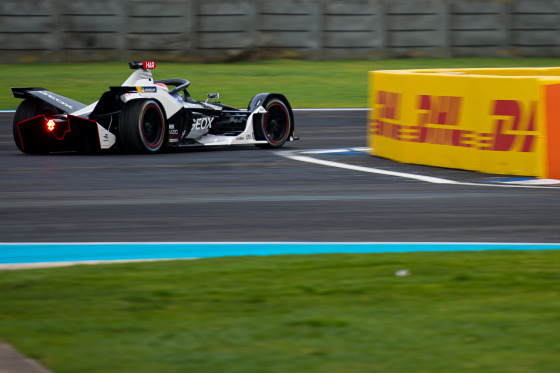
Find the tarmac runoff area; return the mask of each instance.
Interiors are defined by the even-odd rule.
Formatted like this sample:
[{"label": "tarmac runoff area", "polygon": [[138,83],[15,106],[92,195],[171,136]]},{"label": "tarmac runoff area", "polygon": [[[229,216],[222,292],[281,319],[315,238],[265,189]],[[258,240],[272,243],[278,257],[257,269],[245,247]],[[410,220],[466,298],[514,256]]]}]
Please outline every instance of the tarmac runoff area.
[{"label": "tarmac runoff area", "polygon": [[22,355],[10,345],[0,340],[0,373],[46,373],[51,372],[37,362]]}]

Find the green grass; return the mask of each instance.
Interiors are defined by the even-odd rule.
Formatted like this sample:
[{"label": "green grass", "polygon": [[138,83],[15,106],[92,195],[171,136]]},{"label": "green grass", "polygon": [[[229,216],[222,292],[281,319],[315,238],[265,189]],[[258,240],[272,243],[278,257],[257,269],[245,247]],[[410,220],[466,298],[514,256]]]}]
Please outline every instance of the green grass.
[{"label": "green grass", "polygon": [[[148,263],[122,264],[13,271],[0,273],[0,336],[57,372],[560,372],[560,330],[560,251],[494,251],[480,252],[239,257]],[[395,271],[408,268],[413,276],[397,278]]]},{"label": "green grass", "polygon": [[[271,60],[255,62],[204,64],[176,63],[159,62],[154,74],[156,79],[171,78],[188,78],[191,82],[191,95],[198,99],[205,99],[208,92],[219,92],[224,103],[238,107],[247,107],[249,100],[258,92],[280,92],[286,95],[294,107],[367,107],[367,72],[372,70],[430,68],[518,67],[560,66],[560,58],[456,58],[454,59],[415,59],[352,61],[326,61]],[[0,109],[15,109],[20,101],[12,97],[10,87],[38,86],[88,104],[96,101],[109,86],[122,84],[131,73],[126,62],[103,63],[22,64],[8,65],[0,65]]]}]

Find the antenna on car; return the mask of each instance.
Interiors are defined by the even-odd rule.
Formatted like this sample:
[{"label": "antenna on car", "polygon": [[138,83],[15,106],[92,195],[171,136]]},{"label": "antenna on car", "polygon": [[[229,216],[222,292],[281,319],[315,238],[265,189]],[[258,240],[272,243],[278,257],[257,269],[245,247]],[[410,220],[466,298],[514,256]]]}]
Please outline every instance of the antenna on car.
[{"label": "antenna on car", "polygon": [[129,63],[129,67],[132,69],[138,69],[143,68],[142,62],[134,61],[130,61]]}]

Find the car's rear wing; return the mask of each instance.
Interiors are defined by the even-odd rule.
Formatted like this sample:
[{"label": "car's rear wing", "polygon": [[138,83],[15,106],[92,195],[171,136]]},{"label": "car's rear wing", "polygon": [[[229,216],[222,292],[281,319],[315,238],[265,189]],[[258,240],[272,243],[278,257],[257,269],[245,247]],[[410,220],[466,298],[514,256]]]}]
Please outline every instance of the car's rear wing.
[{"label": "car's rear wing", "polygon": [[13,87],[11,89],[14,97],[20,99],[35,98],[45,102],[67,113],[73,113],[86,107],[87,105],[68,98],[40,87]]}]

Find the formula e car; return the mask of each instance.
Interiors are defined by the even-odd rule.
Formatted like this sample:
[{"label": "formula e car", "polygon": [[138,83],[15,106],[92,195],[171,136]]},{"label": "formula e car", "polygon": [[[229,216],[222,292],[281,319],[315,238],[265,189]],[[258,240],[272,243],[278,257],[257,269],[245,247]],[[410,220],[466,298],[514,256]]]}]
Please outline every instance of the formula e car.
[{"label": "formula e car", "polygon": [[13,122],[13,134],[16,145],[23,153],[34,154],[71,151],[89,153],[109,149],[119,149],[129,153],[154,153],[165,149],[192,146],[253,144],[261,148],[276,148],[297,139],[294,135],[294,119],[291,106],[284,95],[275,93],[260,93],[252,98],[247,109],[239,109],[224,105],[216,101],[220,94],[208,94],[206,101],[195,101],[186,90],[191,83],[186,79],[168,79],[153,81],[152,70],[157,64],[153,61],[129,62],[130,68],[135,70],[121,86],[112,86],[98,100],[89,106],[42,88],[12,88],[14,97],[24,99],[17,108]]}]

